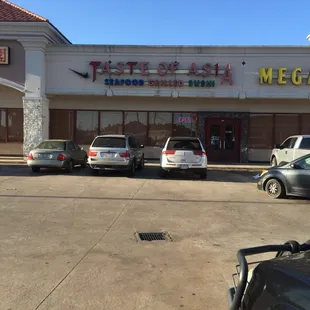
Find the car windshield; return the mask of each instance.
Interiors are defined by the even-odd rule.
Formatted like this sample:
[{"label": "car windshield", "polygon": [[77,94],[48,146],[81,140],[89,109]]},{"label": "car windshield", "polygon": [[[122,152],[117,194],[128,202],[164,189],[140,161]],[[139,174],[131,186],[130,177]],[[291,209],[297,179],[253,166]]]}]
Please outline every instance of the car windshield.
[{"label": "car windshield", "polygon": [[170,140],[167,147],[168,150],[186,150],[201,151],[201,147],[200,143],[198,139],[170,139]]},{"label": "car windshield", "polygon": [[65,150],[65,142],[57,141],[45,141],[41,143],[35,148],[40,149],[46,149],[61,150]]},{"label": "car windshield", "polygon": [[99,137],[93,142],[92,147],[102,147],[119,148],[126,148],[126,139],[121,137]]}]

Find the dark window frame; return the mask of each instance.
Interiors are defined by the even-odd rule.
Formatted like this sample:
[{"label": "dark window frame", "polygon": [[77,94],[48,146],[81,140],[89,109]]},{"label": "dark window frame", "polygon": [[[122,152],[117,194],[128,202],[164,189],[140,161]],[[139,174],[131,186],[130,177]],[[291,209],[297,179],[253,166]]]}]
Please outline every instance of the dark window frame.
[{"label": "dark window frame", "polygon": [[[23,143],[24,139],[24,137],[21,138],[23,139],[18,139],[14,141],[10,141],[9,136],[9,126],[8,122],[9,112],[12,111],[21,111],[23,115],[23,112],[24,114],[23,108],[0,108],[0,110],[5,111],[5,119],[6,123],[5,128],[5,136],[3,141],[0,141],[0,143]],[[23,133],[22,137],[24,135],[24,131]],[[23,129],[23,125],[22,123],[22,127]],[[24,115],[23,116],[24,118]]]}]

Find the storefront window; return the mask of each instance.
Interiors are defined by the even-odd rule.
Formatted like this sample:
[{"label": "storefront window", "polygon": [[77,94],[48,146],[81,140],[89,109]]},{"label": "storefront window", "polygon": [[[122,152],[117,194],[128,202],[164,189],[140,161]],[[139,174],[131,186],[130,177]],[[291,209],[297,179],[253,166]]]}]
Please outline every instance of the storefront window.
[{"label": "storefront window", "polygon": [[8,116],[8,141],[11,142],[19,142],[23,141],[23,110],[21,109],[9,109],[7,110]]},{"label": "storefront window", "polygon": [[100,114],[100,134],[122,134],[123,132],[123,112],[119,111],[101,111]]},{"label": "storefront window", "polygon": [[310,133],[310,114],[306,114],[301,116],[301,134],[305,135],[309,135]]},{"label": "storefront window", "polygon": [[248,146],[249,148],[262,149],[273,149],[273,114],[251,114],[249,123]]},{"label": "storefront window", "polygon": [[53,139],[66,139],[73,140],[74,138],[74,119],[75,115],[74,111],[66,110],[50,110],[50,138]]},{"label": "storefront window", "polygon": [[0,111],[0,141],[2,142],[6,142],[6,110],[2,109]]},{"label": "storefront window", "polygon": [[76,120],[76,143],[84,145],[89,145],[98,134],[98,111],[77,111]]},{"label": "storefront window", "polygon": [[166,141],[168,137],[172,135],[172,113],[162,112],[149,112],[149,119],[148,140],[148,145],[151,146],[159,146],[163,145]]},{"label": "storefront window", "polygon": [[197,114],[195,113],[174,113],[173,132],[173,136],[191,136],[195,137],[198,136],[198,121]]},{"label": "storefront window", "polygon": [[147,112],[125,112],[125,126],[124,128],[125,134],[130,134],[134,136],[139,140],[140,144],[142,144],[146,145],[147,139]]},{"label": "storefront window", "polygon": [[275,144],[281,144],[284,140],[290,136],[294,135],[298,135],[300,133],[299,116],[300,115],[292,114],[276,114],[275,119]]}]

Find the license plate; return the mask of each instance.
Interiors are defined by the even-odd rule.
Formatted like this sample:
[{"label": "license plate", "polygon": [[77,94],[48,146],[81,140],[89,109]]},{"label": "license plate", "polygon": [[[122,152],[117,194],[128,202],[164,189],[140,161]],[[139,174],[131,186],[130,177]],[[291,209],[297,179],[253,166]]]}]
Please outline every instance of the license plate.
[{"label": "license plate", "polygon": [[50,159],[54,156],[51,154],[46,153],[48,154],[38,154],[38,158]]},{"label": "license plate", "polygon": [[102,158],[105,157],[106,158],[110,158],[114,157],[114,154],[116,153],[102,153],[100,154]]},{"label": "license plate", "polygon": [[184,169],[182,170],[188,169],[188,165],[180,165],[180,169]]}]

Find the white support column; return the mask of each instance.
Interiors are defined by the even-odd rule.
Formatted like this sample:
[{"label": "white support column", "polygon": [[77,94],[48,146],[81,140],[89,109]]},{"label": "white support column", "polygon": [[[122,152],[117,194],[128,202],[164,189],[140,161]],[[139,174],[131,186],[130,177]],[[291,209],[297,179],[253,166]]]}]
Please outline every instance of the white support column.
[{"label": "white support column", "polygon": [[43,140],[48,139],[49,137],[49,101],[46,97],[45,93],[46,69],[45,52],[46,42],[24,41],[21,42],[25,50],[25,95],[23,98],[24,122],[24,155],[28,155],[29,151]]}]

